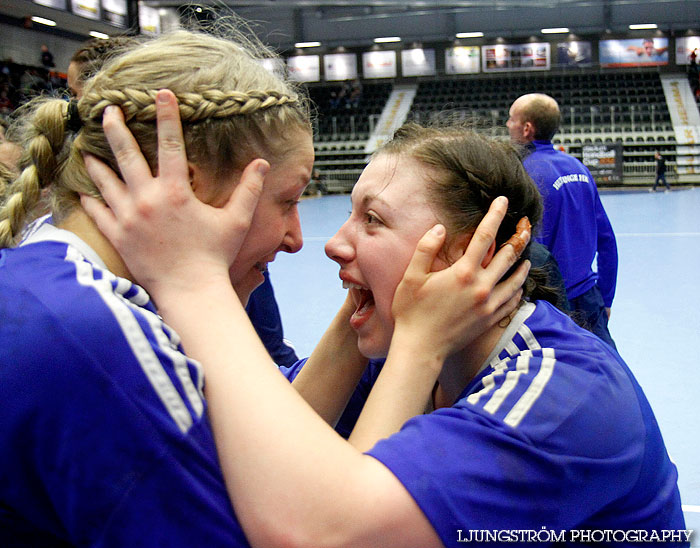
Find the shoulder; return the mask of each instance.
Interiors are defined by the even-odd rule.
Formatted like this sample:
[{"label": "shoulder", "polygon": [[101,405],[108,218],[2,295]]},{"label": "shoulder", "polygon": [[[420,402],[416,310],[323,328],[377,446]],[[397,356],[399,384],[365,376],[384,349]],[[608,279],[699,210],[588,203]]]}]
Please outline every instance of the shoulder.
[{"label": "shoulder", "polygon": [[[149,408],[154,412],[153,420],[162,420],[184,433],[203,412],[201,368],[182,353],[177,335],[157,315],[143,289],[92,264],[70,246],[54,242],[43,242],[20,248],[10,258],[12,267],[0,284],[0,294],[5,302],[17,301],[17,305],[7,312],[0,333],[3,355],[12,355],[13,371],[21,376],[36,375],[35,390],[43,385],[58,405],[62,395],[74,394],[78,386],[86,394],[95,394],[107,384],[113,387],[110,399],[121,399],[124,405]],[[68,397],[65,402],[69,408],[74,405]]]},{"label": "shoulder", "polygon": [[[593,335],[577,326],[566,316],[547,303],[538,302],[535,311],[519,328],[494,365],[481,374],[459,405],[518,431],[534,443],[558,452],[564,444],[569,452],[601,456],[612,455],[627,444],[640,442],[644,428],[634,385],[628,374],[627,368],[618,355]],[[609,433],[604,439],[598,439],[601,431]]]}]

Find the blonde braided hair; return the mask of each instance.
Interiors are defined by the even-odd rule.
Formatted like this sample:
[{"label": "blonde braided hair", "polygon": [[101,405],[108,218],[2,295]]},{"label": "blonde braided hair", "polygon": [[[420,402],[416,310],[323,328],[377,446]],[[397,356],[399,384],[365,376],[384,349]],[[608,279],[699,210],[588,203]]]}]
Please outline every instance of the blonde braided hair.
[{"label": "blonde braided hair", "polygon": [[41,100],[34,103],[33,112],[24,112],[19,119],[31,116],[33,121],[23,133],[23,156],[20,164],[27,165],[5,192],[5,199],[0,214],[0,248],[12,246],[31,213],[35,211],[42,198],[42,190],[47,188],[56,176],[57,171],[65,156],[65,127],[68,103],[61,100]]},{"label": "blonde braided hair", "polygon": [[283,159],[291,147],[294,127],[311,133],[309,98],[295,84],[267,71],[258,60],[269,53],[238,34],[235,41],[193,31],[177,31],[136,46],[108,62],[86,85],[78,109],[83,126],[73,140],[66,131],[67,102],[59,100],[46,100],[26,116],[28,161],[27,166],[10,190],[14,193],[0,211],[0,248],[12,245],[41,198],[41,189],[50,188],[50,205],[55,221],[59,222],[79,204],[79,193],[99,197],[99,192],[87,174],[81,153],[89,153],[101,159],[119,174],[118,166],[102,130],[102,114],[108,105],[118,105],[123,111],[129,128],[139,144],[153,172],[157,165],[157,147],[155,97],[157,90],[168,88],[178,97],[188,159],[211,173],[215,181],[226,175],[239,172],[254,158],[263,157],[272,163]]}]

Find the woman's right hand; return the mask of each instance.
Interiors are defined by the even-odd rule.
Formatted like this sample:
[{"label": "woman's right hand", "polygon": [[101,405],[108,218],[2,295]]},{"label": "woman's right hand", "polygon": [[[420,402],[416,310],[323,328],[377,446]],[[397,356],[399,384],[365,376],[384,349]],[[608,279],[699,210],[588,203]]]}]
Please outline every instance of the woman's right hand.
[{"label": "woman's right hand", "polygon": [[518,232],[489,260],[490,250],[507,209],[507,199],[500,197],[495,200],[474,233],[463,256],[446,269],[433,273],[432,265],[445,239],[445,229],[440,224],[433,228],[419,241],[416,251],[396,291],[392,307],[396,323],[395,334],[401,332],[403,336],[431,346],[436,358],[436,366],[441,368],[441,360],[465,346],[509,315],[515,310],[522,296],[522,286],[529,272],[530,262],[525,260],[507,280],[499,281],[515,263],[530,239],[530,225],[525,218],[518,224]]},{"label": "woman's right hand", "polygon": [[121,256],[135,280],[146,288],[156,301],[166,300],[165,296],[178,293],[223,277],[228,281],[228,269],[238,253],[249,228],[269,165],[265,160],[258,159],[248,164],[228,202],[221,208],[209,206],[196,197],[190,185],[190,177],[177,101],[173,93],[167,90],[159,90],[156,100],[158,136],[158,174],[153,175],[136,141],[126,125],[121,110],[115,106],[108,107],[103,114],[103,127],[122,174],[124,183],[106,164],[87,154],[85,161],[88,172],[98,187],[107,205],[94,198],[81,196],[82,205]]}]

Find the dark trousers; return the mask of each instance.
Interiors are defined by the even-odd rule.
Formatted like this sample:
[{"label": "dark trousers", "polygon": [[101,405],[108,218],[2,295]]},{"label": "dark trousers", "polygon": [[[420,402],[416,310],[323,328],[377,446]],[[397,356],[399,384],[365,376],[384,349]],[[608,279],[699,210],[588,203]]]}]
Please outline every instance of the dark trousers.
[{"label": "dark trousers", "polygon": [[616,350],[616,346],[608,330],[608,318],[600,289],[596,285],[583,294],[575,298],[569,300],[571,307],[574,311],[573,316],[577,323],[593,333]]},{"label": "dark trousers", "polygon": [[670,186],[666,180],[666,178],[665,173],[659,173],[661,174],[657,174],[655,182],[653,186],[653,190],[655,191],[659,183],[659,181],[662,181],[668,190],[670,190]]}]

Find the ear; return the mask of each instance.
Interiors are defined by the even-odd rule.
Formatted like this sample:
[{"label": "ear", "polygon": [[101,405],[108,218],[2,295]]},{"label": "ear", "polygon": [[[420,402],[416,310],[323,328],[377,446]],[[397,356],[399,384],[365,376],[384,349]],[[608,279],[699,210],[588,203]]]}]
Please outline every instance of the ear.
[{"label": "ear", "polygon": [[215,182],[212,174],[206,171],[200,166],[188,161],[188,173],[190,185],[196,197],[203,202],[212,205],[216,205],[220,200],[220,196],[222,192],[222,187]]},{"label": "ear", "polygon": [[197,195],[197,189],[201,187],[203,183],[201,169],[191,162],[188,162],[188,174],[190,185],[193,191]]},{"label": "ear", "polygon": [[[446,255],[449,261],[449,264],[452,264],[458,259],[463,256],[471,240],[473,233],[468,233],[459,236],[450,243],[446,250]],[[481,265],[484,269],[491,262],[496,252],[496,244],[494,240],[490,245],[484,258],[482,261]]]},{"label": "ear", "polygon": [[528,140],[534,140],[535,134],[535,129],[534,125],[530,122],[526,122],[523,127],[523,136]]}]

